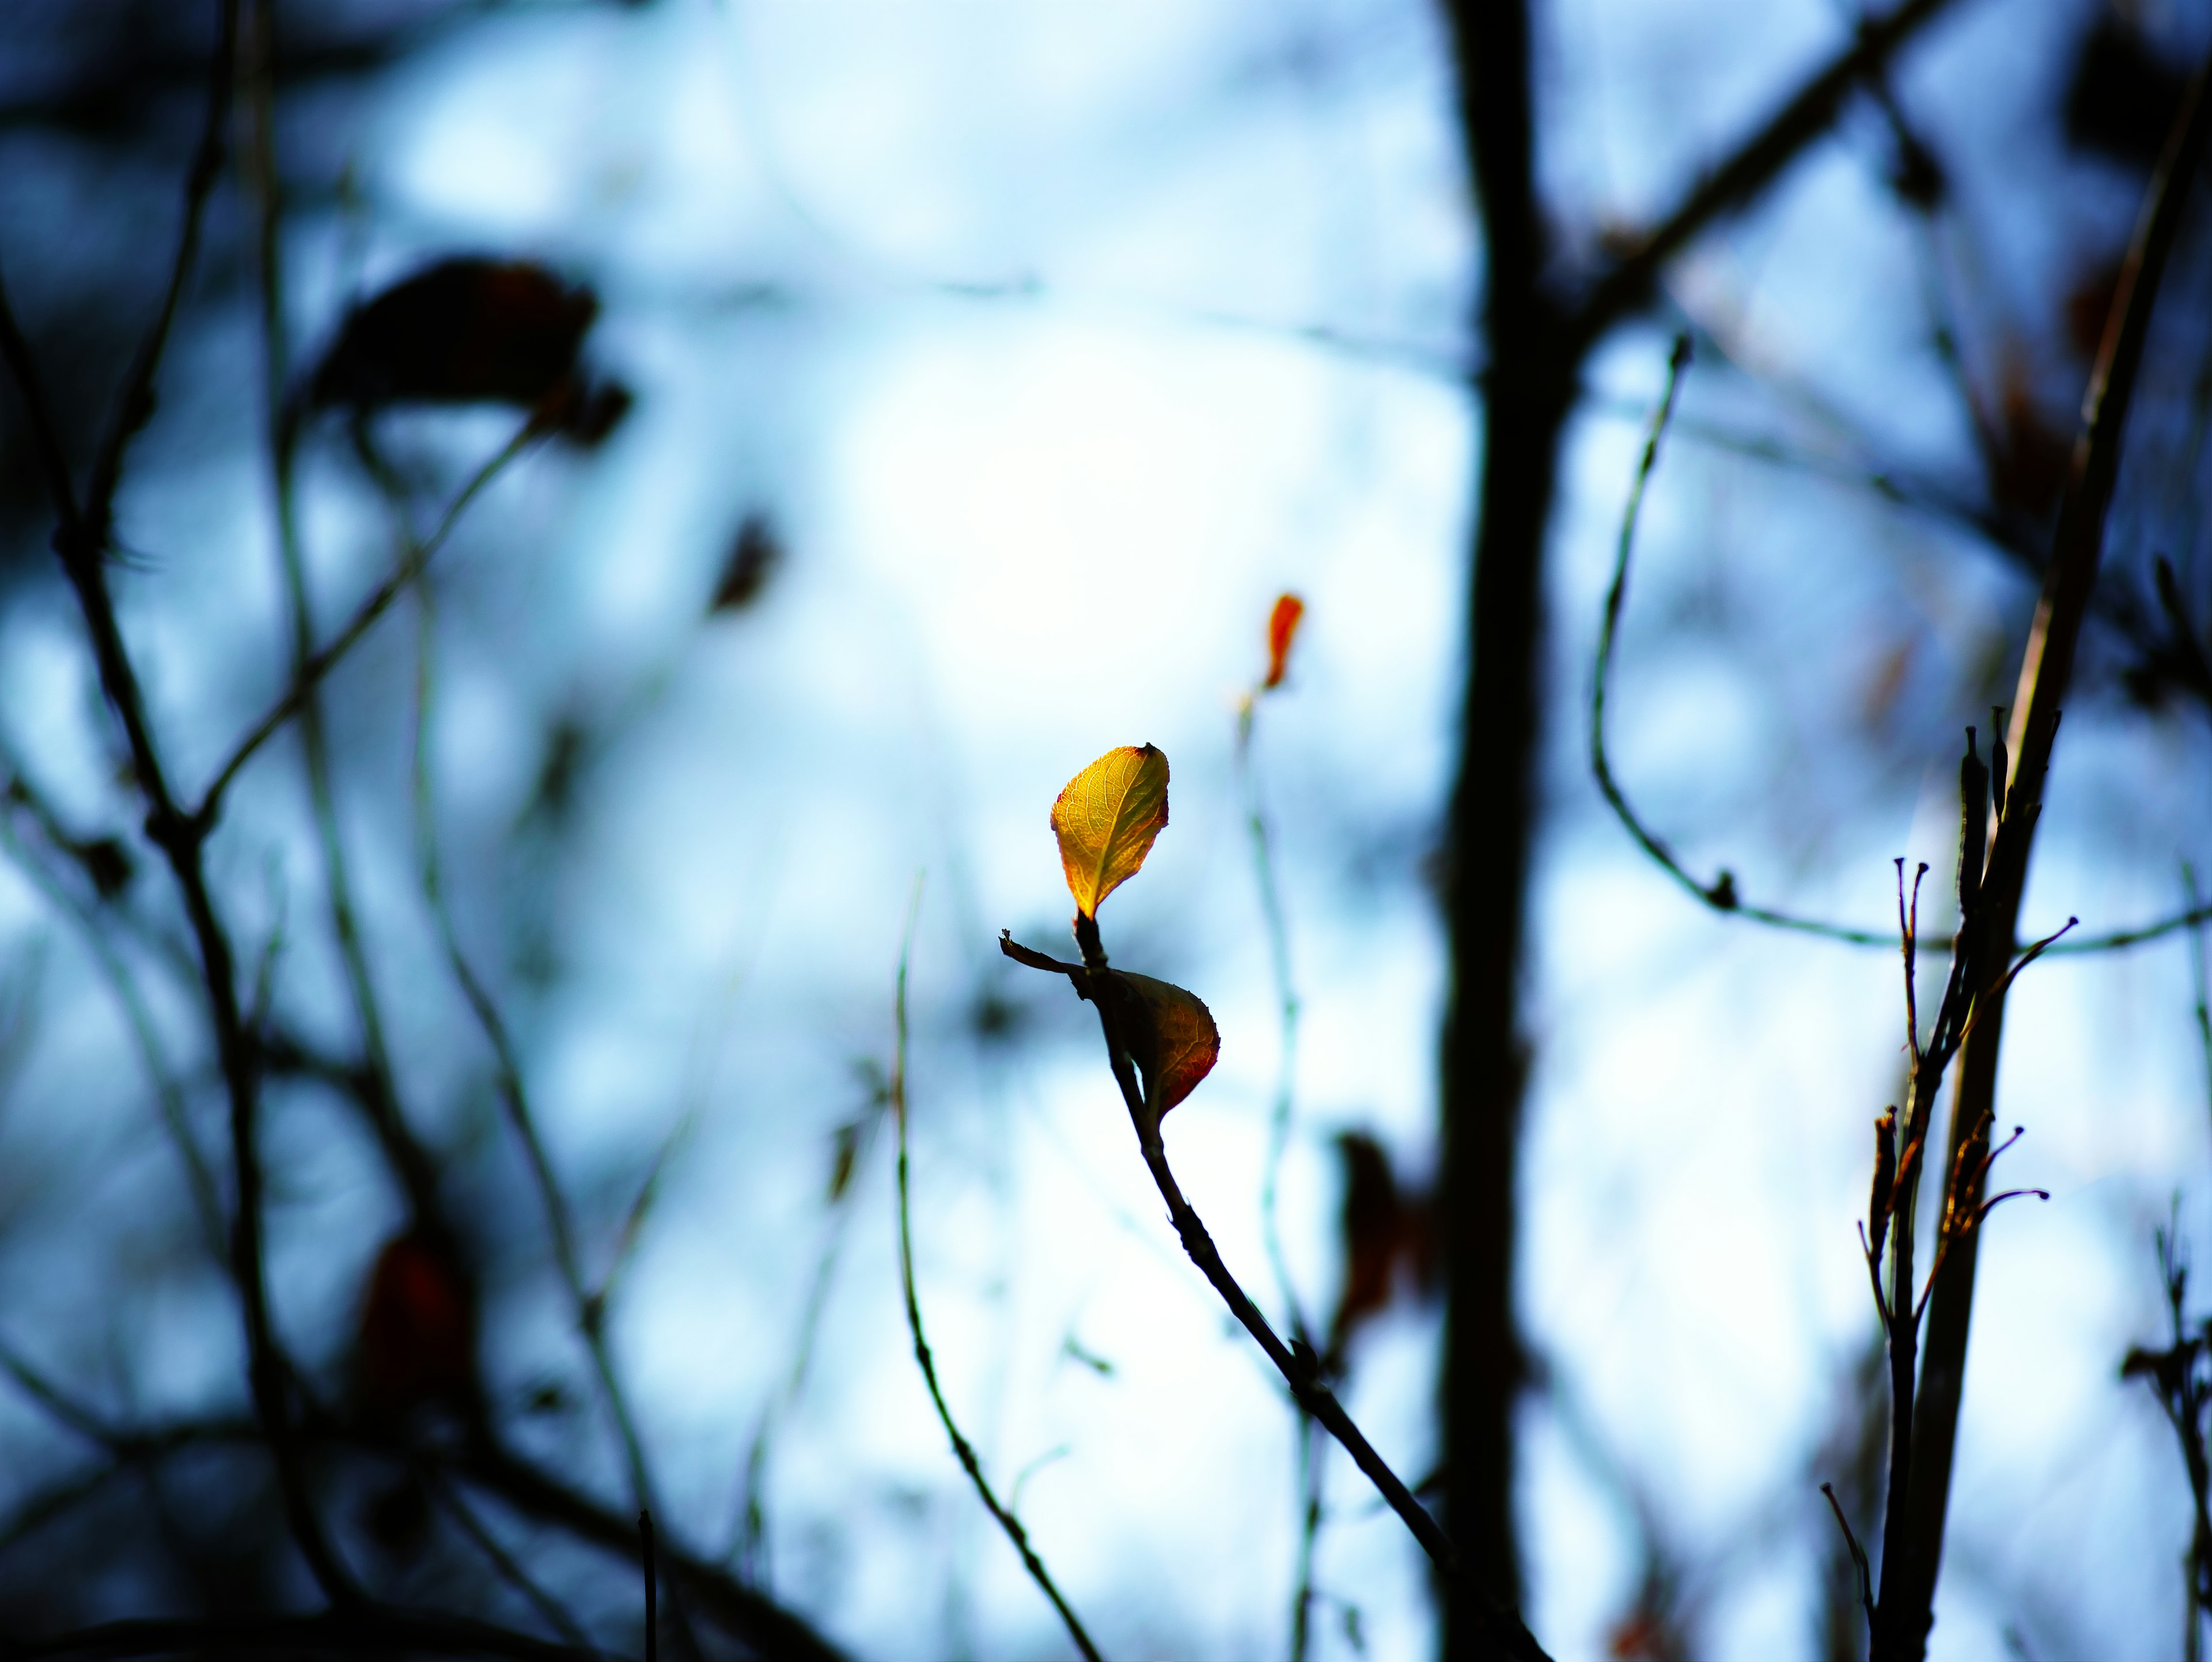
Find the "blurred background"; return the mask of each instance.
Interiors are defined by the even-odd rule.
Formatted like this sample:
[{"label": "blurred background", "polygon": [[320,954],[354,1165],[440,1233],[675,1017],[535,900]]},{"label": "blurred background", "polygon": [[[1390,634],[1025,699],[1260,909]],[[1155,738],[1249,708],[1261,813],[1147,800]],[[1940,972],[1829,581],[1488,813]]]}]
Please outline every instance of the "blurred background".
[{"label": "blurred background", "polygon": [[[324,688],[318,770],[295,722],[238,775],[206,853],[259,1035],[269,1282],[339,1553],[365,1583],[520,1630],[639,1642],[635,1546],[619,1530],[649,1501],[672,1549],[861,1658],[1072,1655],[1067,1636],[980,1506],[933,1417],[902,1314],[886,1103],[895,983],[917,893],[908,983],[916,1279],[950,1403],[1108,1654],[1264,1659],[1290,1653],[1304,1513],[1297,1416],[1272,1372],[1182,1256],[1140,1163],[1089,1011],[1000,958],[995,936],[1071,956],[1048,809],[1060,787],[1113,746],[1156,743],[1170,758],[1173,816],[1103,918],[1122,966],[1175,979],[1210,1005],[1221,1061],[1167,1123],[1182,1184],[1255,1299],[1319,1330],[1356,1267],[1382,1294],[1352,1302],[1344,1396],[1409,1482],[1437,1451],[1440,1305],[1421,1244],[1437,1156],[1447,807],[1465,673],[1471,484],[1486,423],[1477,326],[1486,281],[1447,21],[1426,0],[316,0],[241,39],[228,153],[158,382],[158,405],[127,457],[108,581],[180,790],[193,801],[294,673],[271,440],[273,380],[301,416],[289,486],[313,639],[328,640],[516,434],[524,409],[498,401],[308,389],[356,307],[442,259],[530,262],[598,305],[580,356],[599,418],[501,464]],[[1694,871],[1726,868],[1744,897],[1881,931],[1902,854],[1947,905],[1961,729],[2008,701],[2064,462],[2115,271],[2188,70],[2212,31],[2194,0],[1960,0],[1749,210],[1698,238],[1595,350],[1566,433],[1547,575],[1546,714],[1525,971],[1531,1066],[1515,1295],[1533,1374],[1515,1423],[1525,1611],[1564,1659],[1844,1657],[1862,1653],[1845,1562],[1818,1484],[1879,1502],[1880,1336],[1855,1234],[1867,1187],[1869,1129],[1905,1065],[1895,953],[1766,930],[1698,907],[1626,836],[1593,786],[1586,749],[1592,654],[1623,505],[1677,332],[1696,354],[1652,484],[1610,690],[1613,766]],[[102,1619],[309,1607],[250,1412],[235,1297],[226,1099],[173,886],[49,546],[53,519],[22,404],[0,429],[0,1631],[27,1639]],[[2021,981],[1998,1114],[2027,1129],[1999,1175],[2051,1195],[1990,1225],[1931,1656],[2180,1655],[2190,1491],[2159,1403],[2119,1361],[2163,1339],[2154,1232],[2212,1241],[2212,1109],[2190,932],[2133,951],[2052,957]],[[2212,214],[2192,212],[2154,332],[2080,683],[2063,729],[2023,928],[2138,925],[2189,902],[2188,862],[2212,861]],[[0,272],[82,471],[161,295],[216,46],[217,8],[148,0],[7,0],[0,29]],[[1852,10],[1827,0],[1556,0],[1532,8],[1537,180],[1561,261],[1594,266],[1849,43]],[[1407,1659],[1436,1653],[1425,1560],[1340,1454],[1319,1465],[1310,1655]],[[1307,607],[1280,687],[1240,709],[1279,594]],[[476,1426],[514,1464],[453,1455]]]}]

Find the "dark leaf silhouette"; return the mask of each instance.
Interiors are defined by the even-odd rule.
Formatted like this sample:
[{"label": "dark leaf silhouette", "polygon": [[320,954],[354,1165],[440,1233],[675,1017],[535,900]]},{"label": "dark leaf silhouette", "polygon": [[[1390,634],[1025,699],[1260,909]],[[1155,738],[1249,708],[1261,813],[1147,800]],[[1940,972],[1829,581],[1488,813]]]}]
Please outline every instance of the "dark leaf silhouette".
[{"label": "dark leaf silhouette", "polygon": [[709,612],[717,613],[743,611],[757,601],[785,556],[772,521],[762,512],[749,513],[741,523],[710,602]]},{"label": "dark leaf silhouette", "polygon": [[[540,265],[459,256],[441,262],[403,280],[355,308],[314,374],[307,397],[310,407],[369,410],[397,403],[506,403],[533,409],[570,386],[581,341],[599,307],[589,288],[568,285]],[[601,436],[619,416],[628,393],[604,390],[593,419]]]}]

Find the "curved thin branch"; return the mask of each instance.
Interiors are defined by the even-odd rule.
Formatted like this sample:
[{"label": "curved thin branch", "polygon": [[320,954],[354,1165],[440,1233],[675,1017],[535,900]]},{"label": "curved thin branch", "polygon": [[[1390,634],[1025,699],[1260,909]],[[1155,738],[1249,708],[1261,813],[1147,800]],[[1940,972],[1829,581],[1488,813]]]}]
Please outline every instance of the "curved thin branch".
[{"label": "curved thin branch", "polygon": [[1852,44],[1823,67],[1762,127],[1699,180],[1676,206],[1638,241],[1632,250],[1597,282],[1577,309],[1573,322],[1576,336],[1586,345],[1644,302],[1665,264],[1713,222],[1756,200],[1771,182],[1830,128],[1855,86],[1883,74],[1897,52],[1944,10],[1951,0],[1908,0],[1887,16],[1862,21]]},{"label": "curved thin branch", "polygon": [[1619,535],[1613,573],[1605,603],[1595,656],[1589,716],[1589,745],[1592,770],[1604,799],[1643,850],[1686,892],[1711,910],[1771,926],[1855,945],[1890,947],[1894,939],[1885,932],[1843,926],[1763,906],[1745,904],[1737,895],[1733,874],[1724,868],[1711,883],[1702,882],[1686,869],[1667,843],[1638,816],[1613,776],[1605,739],[1605,716],[1615,640],[1626,597],[1630,561],[1646,488],[1656,466],[1661,442],[1671,422],[1682,374],[1690,359],[1689,338],[1686,334],[1676,338],[1662,402],[1652,416]]},{"label": "curved thin branch", "polygon": [[888,1098],[896,1129],[896,1183],[901,1281],[906,1316],[916,1360],[939,1418],[979,1498],[1018,1552],[1027,1572],[1054,1608],[1075,1645],[1088,1662],[1103,1662],[1099,1652],[1030,1543],[1023,1524],[996,1496],[982,1470],[979,1457],[954,1420],[941,1388],[924,1330],[913,1265],[908,1174],[906,1076],[908,1032],[906,995],[914,924],[921,893],[918,880],[900,956],[895,1001],[896,1045]]},{"label": "curved thin branch", "polygon": [[[1680,375],[1688,361],[1687,336],[1678,338],[1661,403],[1652,417],[1625,510],[1595,655],[1589,734],[1591,769],[1601,794],[1638,845],[1689,895],[1713,911],[1745,921],[1852,946],[1894,947],[1894,933],[1854,927],[1745,901],[1739,897],[1733,873],[1723,868],[1711,882],[1704,882],[1686,868],[1667,842],[1642,819],[1618,782],[1606,742],[1605,719],[1620,619],[1624,608],[1632,556],[1646,489],[1673,417]],[[2051,953],[2076,956],[2129,949],[2212,921],[2212,904],[2200,904],[2151,922],[2048,945]],[[1928,937],[1919,943],[1931,951],[1948,952],[1954,943],[1951,936]]]}]

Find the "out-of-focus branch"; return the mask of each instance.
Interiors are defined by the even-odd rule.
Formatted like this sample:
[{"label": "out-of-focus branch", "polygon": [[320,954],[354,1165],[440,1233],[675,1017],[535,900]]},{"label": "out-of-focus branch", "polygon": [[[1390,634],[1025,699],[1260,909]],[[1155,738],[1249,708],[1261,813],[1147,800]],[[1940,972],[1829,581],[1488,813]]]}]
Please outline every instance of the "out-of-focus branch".
[{"label": "out-of-focus branch", "polygon": [[[1738,919],[1850,945],[1887,947],[1893,944],[1893,935],[1742,901],[1733,873],[1723,868],[1711,883],[1701,881],[1684,867],[1663,837],[1650,827],[1626,796],[1613,772],[1605,735],[1605,715],[1611,686],[1613,660],[1644,497],[1658,456],[1660,443],[1670,427],[1680,374],[1687,360],[1687,337],[1678,338],[1662,400],[1650,419],[1645,443],[1623,516],[1613,571],[1602,612],[1592,681],[1589,728],[1591,769],[1602,796],[1639,847],[1692,898],[1712,910]],[[2127,949],[2212,921],[2212,904],[2193,902],[2186,909],[2152,922],[2107,933],[2056,941],[2047,948],[2054,954],[2079,955]],[[1922,947],[1948,952],[1954,943],[1949,935],[1921,940]]]},{"label": "out-of-focus branch", "polygon": [[[592,1291],[584,1276],[568,1202],[536,1125],[519,1058],[502,1014],[463,949],[443,883],[428,744],[434,693],[434,611],[428,587],[418,581],[416,594],[419,620],[416,710],[412,764],[416,830],[422,887],[440,932],[450,967],[494,1056],[498,1096],[529,1165],[545,1212],[556,1264],[624,1459],[633,1505],[641,1512],[658,1510],[658,1499],[636,1425],[612,1361],[605,1334],[606,1288]],[[684,1602],[672,1598],[672,1612],[692,1651]],[[413,562],[403,555],[402,568]]]},{"label": "out-of-focus branch", "polygon": [[514,1556],[478,1515],[458,1487],[427,1461],[418,1462],[417,1470],[426,1487],[505,1583],[514,1589],[569,1645],[582,1649],[592,1648],[590,1639],[570,1614]]},{"label": "out-of-focus branch", "polygon": [[[264,438],[292,650],[294,685],[304,688],[296,711],[312,817],[319,843],[330,922],[358,1025],[368,1091],[362,1099],[374,1129],[410,1200],[418,1227],[434,1229],[436,1173],[405,1124],[385,1038],[384,1024],[363,942],[336,804],[328,742],[316,688],[304,673],[313,654],[313,624],[297,509],[292,444],[283,411],[290,368],[285,330],[281,237],[282,195],[275,146],[276,0],[250,0],[242,46],[245,102],[250,119],[246,169],[254,207],[264,381]],[[212,792],[201,810],[212,824]]]},{"label": "out-of-focus branch", "polygon": [[1899,50],[1946,9],[1951,0],[1911,0],[1886,16],[1861,22],[1852,45],[1818,71],[1760,128],[1705,174],[1674,208],[1662,216],[1591,287],[1574,312],[1574,332],[1584,348],[1648,301],[1661,271],[1670,259],[1714,222],[1754,203],[1782,173],[1832,127],[1847,97],[1861,84],[1883,74]]},{"label": "out-of-focus branch", "polygon": [[416,545],[359,604],[345,624],[325,645],[307,655],[287,688],[239,741],[210,783],[192,818],[210,824],[220,812],[222,797],[248,761],[302,709],[308,697],[428,568],[467,508],[511,461],[550,435],[533,417],[466,482],[432,533]]},{"label": "out-of-focus branch", "polygon": [[[106,577],[106,560],[113,498],[130,436],[146,419],[177,301],[193,263],[224,122],[228,118],[239,0],[224,0],[203,139],[187,177],[181,228],[163,303],[134,359],[81,508],[70,487],[59,444],[50,430],[39,441],[58,521],[55,547],[84,618],[104,694],[127,739],[137,786],[147,809],[146,834],[163,851],[179,888],[199,953],[217,1050],[228,1095],[237,1191],[232,1232],[233,1269],[243,1302],[252,1397],[274,1453],[290,1531],[325,1593],[341,1604],[358,1601],[351,1576],[335,1555],[310,1501],[285,1394],[285,1367],[271,1327],[263,1263],[261,1178],[256,1146],[256,1094],[252,1048],[240,1013],[232,946],[206,883],[203,861],[205,826],[180,813],[148,719],[138,676],[123,641]],[[35,425],[46,421],[47,406],[20,332],[0,303],[0,341]]]},{"label": "out-of-focus branch", "polygon": [[[600,1503],[497,1443],[486,1441],[451,1452],[428,1452],[455,1475],[500,1498],[506,1503],[592,1543],[627,1565],[634,1563],[638,1542],[635,1516]],[[700,1610],[767,1656],[787,1662],[843,1662],[842,1653],[797,1616],[716,1568],[676,1547],[664,1536],[659,1543],[659,1561],[672,1583],[681,1586]]]}]

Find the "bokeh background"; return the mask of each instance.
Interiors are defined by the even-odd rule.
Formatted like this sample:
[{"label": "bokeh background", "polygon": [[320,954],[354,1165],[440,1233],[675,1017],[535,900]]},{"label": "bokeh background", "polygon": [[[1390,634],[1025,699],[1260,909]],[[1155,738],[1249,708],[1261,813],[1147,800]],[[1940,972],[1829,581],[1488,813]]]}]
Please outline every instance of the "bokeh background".
[{"label": "bokeh background", "polygon": [[[1180,1255],[1099,1055],[1091,1014],[1009,964],[996,933],[1063,953],[1067,904],[1045,814],[1060,786],[1109,746],[1159,745],[1171,759],[1173,819],[1103,924],[1116,963],[1182,983],[1211,1005],[1224,1036],[1214,1076],[1168,1123],[1185,1188],[1262,1306],[1280,1318],[1264,1231],[1272,1113],[1290,1111],[1277,1206],[1290,1292],[1325,1315],[1344,1275],[1340,1136],[1362,1131],[1425,1185],[1435,1160],[1443,936],[1436,892],[1463,673],[1473,460],[1487,423],[1474,331],[1483,283],[1447,40],[1423,0],[659,0],[657,4],[323,2],[278,9],[276,149],[286,338],[296,368],[334,339],[348,307],[456,253],[540,260],[601,303],[586,345],[635,397],[596,447],[553,443],[515,461],[475,501],[429,579],[434,606],[402,606],[331,679],[336,801],[402,1103],[439,1162],[483,1284],[482,1383],[491,1412],[532,1456],[619,1509],[628,1479],[419,871],[410,751],[428,647],[428,756],[444,877],[464,944],[514,1038],[640,1430],[664,1531],[722,1559],[858,1657],[1041,1658],[1068,1642],[953,1461],[902,1324],[884,1087],[907,918],[914,928],[908,1087],[918,1285],[955,1412],[1109,1654],[1260,1658],[1285,1653],[1299,1551],[1298,1429],[1278,1381]],[[1893,916],[1893,855],[1927,861],[1941,928],[1966,724],[2008,698],[2035,578],[2020,551],[2047,514],[2094,343],[2093,307],[2137,211],[2149,161],[2125,118],[2160,82],[2100,105],[2078,90],[2117,38],[2179,80],[2212,29],[2185,1],[1966,0],[1753,210],[1699,240],[1593,361],[1569,432],[1545,642],[1547,692],[1520,1310],[1538,1363],[1521,1418],[1521,1513],[1533,1630],[1560,1658],[1850,1655],[1854,1617],[1820,1481],[1868,1503],[1879,1340],[1853,1227],[1864,1208],[1870,1123],[1904,1076],[1896,954],[1780,934],[1696,907],[1607,811],[1588,770],[1591,653],[1622,507],[1676,331],[1697,353],[1646,511],[1612,691],[1613,764],[1642,810],[1695,869],[1729,868],[1746,896],[1881,929]],[[8,404],[0,570],[0,736],[48,821],[10,802],[1,926],[0,1335],[17,1380],[57,1383],[112,1426],[246,1411],[232,1289],[209,1251],[141,1039],[173,1071],[184,1133],[221,1169],[223,1107],[173,892],[137,828],[17,406]],[[2027,1129],[2000,1174],[2051,1192],[1996,1214],[1983,1257],[1936,1657],[2178,1654],[2189,1495],[2156,1402],[2120,1357],[2162,1332],[2154,1229],[2212,1239],[2209,1085],[2186,931],[2127,953],[2053,958],[2028,972],[2008,1028],[2000,1114]],[[2163,554],[2200,620],[2212,559],[2200,546],[2212,219],[2200,211],[2170,283],[2027,904],[2034,931],[2121,928],[2172,911],[2207,860],[2209,703],[2143,643],[2162,638],[2152,563]],[[213,8],[8,0],[0,46],[0,270],[86,454],[167,267]],[[265,438],[252,201],[228,176],[121,498],[113,587],[177,773],[203,782],[290,672]],[[1850,10],[1824,0],[1559,0],[1534,9],[1545,212],[1571,250],[1644,222],[1849,38]],[[0,1385],[0,1624],[27,1636],[73,1621],[301,1595],[264,1477],[189,1453],[120,1464],[28,1391]],[[336,1400],[358,1368],[370,1269],[405,1206],[340,1081],[273,1072],[265,1090],[273,1306],[305,1375]],[[325,1054],[357,1045],[295,743],[275,743],[241,776],[210,858],[244,962],[270,966],[271,1020]],[[1415,1545],[1340,1455],[1325,1458],[1313,1654],[1432,1653],[1435,1617]],[[343,424],[309,429],[299,462],[307,575],[326,633],[391,569],[388,507]],[[1407,1278],[1352,1347],[1346,1399],[1409,1479],[1433,1468],[1439,1306]],[[376,1534],[382,1490],[334,1478],[334,1527],[375,1574],[420,1599],[537,1619],[435,1524],[394,1545]],[[513,411],[399,411],[376,435],[427,524],[515,428]],[[481,1520],[607,1644],[635,1644],[631,1572],[488,1498]],[[1238,705],[1279,592],[1308,607],[1284,687],[1260,698],[1241,765]],[[1300,1021],[1287,1075],[1251,814],[1267,835]],[[135,874],[100,897],[69,845],[117,838]],[[1941,161],[1931,203],[1899,131]]]}]

